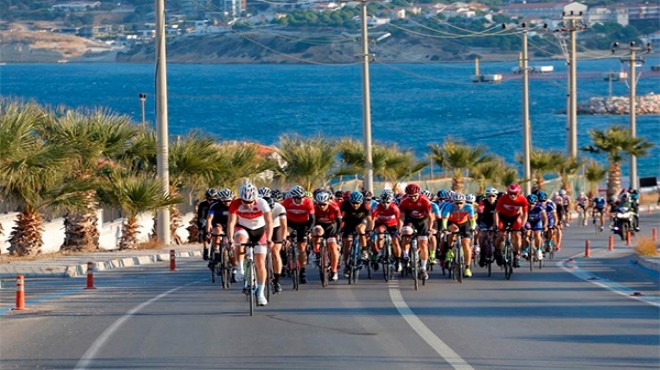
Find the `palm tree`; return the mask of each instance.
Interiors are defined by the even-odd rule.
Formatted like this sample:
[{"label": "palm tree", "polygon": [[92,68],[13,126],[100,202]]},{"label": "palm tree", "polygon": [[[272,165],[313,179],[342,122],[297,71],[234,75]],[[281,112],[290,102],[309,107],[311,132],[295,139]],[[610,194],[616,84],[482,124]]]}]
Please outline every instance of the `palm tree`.
[{"label": "palm tree", "polygon": [[[90,112],[68,110],[48,124],[42,126],[42,136],[50,142],[66,145],[75,153],[78,160],[71,175],[84,181],[93,180],[100,166],[115,162],[126,152],[137,131],[129,117],[115,114],[103,109],[98,109]],[[82,209],[70,209],[64,220],[65,228],[65,239],[61,249],[69,251],[94,250],[99,248],[99,240],[96,191],[92,189],[84,193],[84,203]]]},{"label": "palm tree", "polygon": [[625,156],[634,155],[638,157],[646,155],[648,151],[654,144],[643,138],[633,138],[629,130],[622,126],[615,125],[603,130],[596,129],[589,131],[592,139],[592,144],[582,148],[582,150],[591,153],[599,154],[603,153],[606,154],[609,164],[607,190],[607,197],[619,193],[621,186],[621,172],[620,163]]},{"label": "palm tree", "polygon": [[180,202],[181,198],[163,194],[160,182],[150,175],[130,175],[114,173],[108,176],[108,180],[100,191],[100,197],[107,203],[119,207],[126,215],[126,219],[122,226],[122,233],[119,245],[119,249],[129,249],[136,248],[137,244],[137,234],[139,233],[137,220],[137,216],[143,212],[152,212],[160,208],[169,206]]},{"label": "palm tree", "polygon": [[478,194],[482,194],[485,190],[487,182],[493,184],[498,183],[501,177],[507,169],[506,165],[501,158],[496,158],[495,160],[479,164],[470,170],[470,177],[471,177],[478,182]]},{"label": "palm tree", "polygon": [[518,180],[518,171],[516,167],[508,165],[505,165],[505,167],[500,177],[499,178],[499,184],[505,187],[512,183],[516,183]]},{"label": "palm tree", "polygon": [[590,160],[585,169],[585,175],[586,179],[589,184],[589,197],[592,198],[596,195],[596,185],[604,179],[607,172],[607,169],[594,160]]},{"label": "palm tree", "polygon": [[36,134],[40,125],[48,121],[48,115],[36,104],[0,100],[0,193],[3,197],[17,201],[21,207],[15,225],[10,235],[10,254],[20,256],[37,255],[43,244],[43,219],[41,213],[48,207],[55,208],[74,208],[82,203],[81,194],[92,187],[91,183],[72,176],[73,164],[79,160],[70,147],[46,142]]},{"label": "palm tree", "polygon": [[572,191],[569,181],[570,176],[574,176],[582,165],[582,161],[576,158],[567,156],[559,152],[555,152],[553,156],[554,157],[554,161],[558,164],[556,170],[557,173],[561,179],[561,189],[566,190],[569,194],[573,192]]},{"label": "palm tree", "polygon": [[336,162],[337,147],[331,142],[325,139],[319,137],[306,139],[294,136],[282,136],[277,151],[284,165],[279,171],[281,176],[289,183],[298,183],[308,190],[320,185],[329,178]]},{"label": "palm tree", "polygon": [[225,142],[216,145],[217,152],[214,160],[217,165],[214,170],[211,183],[221,187],[235,187],[243,178],[250,178],[265,171],[278,169],[277,162],[268,158],[260,157],[258,145],[253,143]]},{"label": "palm tree", "polygon": [[[396,188],[396,182],[407,178],[426,167],[427,163],[416,160],[412,151],[401,151],[396,144],[389,144],[385,145],[377,144],[372,144],[372,156],[373,172],[375,177],[379,177],[387,181],[394,182],[393,187]],[[361,142],[349,139],[339,142],[339,151],[342,161],[342,166],[336,173],[336,175],[346,175],[364,173],[365,155],[364,148]]]},{"label": "palm tree", "polygon": [[[544,190],[544,176],[548,173],[558,170],[560,163],[559,159],[561,155],[559,152],[549,151],[538,149],[534,149],[530,154],[530,167],[535,180],[535,189]],[[520,163],[524,162],[521,155],[517,155],[516,160]]]},{"label": "palm tree", "polygon": [[487,149],[482,146],[473,147],[459,142],[449,137],[442,145],[430,144],[429,147],[432,152],[432,159],[441,167],[452,172],[452,190],[461,192],[463,188],[463,175],[464,171],[473,169],[474,167],[493,160],[492,156],[486,154]]}]

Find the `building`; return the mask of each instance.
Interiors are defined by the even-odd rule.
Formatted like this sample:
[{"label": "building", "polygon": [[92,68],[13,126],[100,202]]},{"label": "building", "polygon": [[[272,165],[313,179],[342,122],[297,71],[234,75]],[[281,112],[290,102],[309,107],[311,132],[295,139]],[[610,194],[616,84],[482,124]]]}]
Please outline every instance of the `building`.
[{"label": "building", "polygon": [[51,6],[52,11],[77,12],[81,12],[90,10],[98,8],[102,5],[100,1],[91,2],[83,1],[75,1],[66,3],[58,4]]},{"label": "building", "polygon": [[629,11],[628,7],[622,6],[611,7],[599,6],[595,6],[597,7],[590,8],[587,12],[585,19],[589,24],[604,23],[617,23],[623,26],[628,26],[629,22]]},{"label": "building", "polygon": [[246,0],[224,0],[224,11],[227,16],[233,18],[239,18],[246,9]]},{"label": "building", "polygon": [[510,17],[517,17],[525,19],[537,19],[560,20],[562,16],[563,9],[567,2],[553,2],[551,3],[520,3],[510,4],[502,8],[502,13]]}]

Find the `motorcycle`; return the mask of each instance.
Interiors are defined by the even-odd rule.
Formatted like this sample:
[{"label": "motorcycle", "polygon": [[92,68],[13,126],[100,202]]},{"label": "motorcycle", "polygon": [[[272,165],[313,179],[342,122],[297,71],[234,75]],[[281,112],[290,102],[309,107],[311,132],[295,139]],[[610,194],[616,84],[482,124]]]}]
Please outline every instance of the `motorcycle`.
[{"label": "motorcycle", "polygon": [[627,236],[628,232],[632,231],[632,223],[633,215],[632,210],[628,207],[619,207],[616,212],[614,217],[612,229],[613,233],[620,236],[621,240],[625,240]]}]

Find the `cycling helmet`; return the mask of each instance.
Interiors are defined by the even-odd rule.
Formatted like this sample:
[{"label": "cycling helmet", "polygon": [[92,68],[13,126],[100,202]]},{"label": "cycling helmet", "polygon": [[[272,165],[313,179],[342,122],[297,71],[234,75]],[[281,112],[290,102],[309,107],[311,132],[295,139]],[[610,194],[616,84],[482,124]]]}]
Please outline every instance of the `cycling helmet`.
[{"label": "cycling helmet", "polygon": [[534,204],[538,202],[538,198],[537,196],[533,194],[529,194],[527,197],[527,200],[529,204]]},{"label": "cycling helmet", "polygon": [[325,191],[321,191],[317,193],[315,197],[316,202],[321,203],[327,203],[329,202],[331,198],[331,194]]},{"label": "cycling helmet", "polygon": [[305,196],[305,191],[303,187],[299,185],[294,185],[289,191],[289,193],[290,197],[301,198]]},{"label": "cycling helmet", "polygon": [[629,199],[629,195],[628,193],[625,193],[621,194],[621,200],[623,201],[627,201]]},{"label": "cycling helmet", "polygon": [[258,191],[258,195],[263,198],[267,198],[271,197],[272,193],[270,188],[266,187],[260,187]]},{"label": "cycling helmet", "polygon": [[637,200],[639,199],[639,195],[636,191],[635,193],[631,193],[631,199],[636,201]]},{"label": "cycling helmet", "polygon": [[512,183],[507,187],[507,191],[509,194],[513,194],[518,195],[521,193],[521,189],[520,185],[516,184],[517,183]]},{"label": "cycling helmet", "polygon": [[258,191],[256,187],[251,183],[245,183],[240,189],[239,195],[242,200],[250,202],[256,200],[256,199],[258,195]]},{"label": "cycling helmet", "polygon": [[311,198],[313,199],[313,194],[311,192],[307,191],[305,192],[304,193],[304,197]]},{"label": "cycling helmet", "polygon": [[229,201],[233,200],[234,196],[234,195],[231,189],[227,188],[223,188],[225,189],[221,189],[218,193],[218,198],[222,201]]},{"label": "cycling helmet", "polygon": [[218,196],[218,192],[217,190],[213,188],[208,188],[205,193],[205,197],[208,199],[216,199]]},{"label": "cycling helmet", "polygon": [[368,191],[364,192],[364,197],[368,199],[372,199],[373,197],[373,193],[371,191]]},{"label": "cycling helmet", "polygon": [[559,195],[563,196],[566,195],[566,191],[565,189],[561,189],[559,192]]},{"label": "cycling helmet", "polygon": [[587,195],[583,192],[580,192],[579,195],[581,197],[583,197]]},{"label": "cycling helmet", "polygon": [[406,186],[405,191],[406,194],[409,195],[419,194],[421,191],[421,189],[417,184],[413,183]]},{"label": "cycling helmet", "polygon": [[451,199],[449,200],[453,199],[454,195],[455,197],[456,192],[452,190],[449,190],[448,193],[448,199]]},{"label": "cycling helmet", "polygon": [[364,200],[364,196],[361,192],[357,191],[352,191],[349,199],[351,203],[362,203]]},{"label": "cycling helmet", "polygon": [[473,203],[477,200],[476,199],[475,195],[471,194],[467,194],[465,197],[466,199],[466,203]]},{"label": "cycling helmet", "polygon": [[544,202],[548,200],[548,194],[542,191],[540,191],[537,196],[539,200],[539,201]]},{"label": "cycling helmet", "polygon": [[393,192],[385,190],[381,193],[380,198],[381,202],[393,202],[395,197],[394,196]]},{"label": "cycling helmet", "polygon": [[444,200],[449,199],[449,195],[447,191],[443,189],[442,188],[439,192],[438,190],[437,196],[440,200]]},{"label": "cycling helmet", "polygon": [[274,190],[271,190],[271,198],[272,198],[276,201],[281,201],[283,198],[283,194],[280,190],[276,189],[272,189]]},{"label": "cycling helmet", "polygon": [[264,197],[263,199],[266,201],[271,209],[272,210],[275,204],[275,200],[271,197]]},{"label": "cycling helmet", "polygon": [[617,200],[617,199],[616,195],[612,195],[610,198],[611,203],[612,202],[616,202]]},{"label": "cycling helmet", "polygon": [[334,193],[334,197],[337,199],[342,199],[343,197],[343,192],[338,190]]},{"label": "cycling helmet", "polygon": [[459,202],[465,202],[466,200],[466,198],[464,194],[457,192],[456,192],[452,198],[452,201],[456,203]]},{"label": "cycling helmet", "polygon": [[422,190],[421,193],[423,195],[428,199],[430,200],[432,196],[430,191],[425,189],[426,190]]},{"label": "cycling helmet", "polygon": [[497,196],[498,194],[498,190],[494,188],[488,188],[487,190],[486,188],[485,194],[486,196],[490,195],[494,195]]}]

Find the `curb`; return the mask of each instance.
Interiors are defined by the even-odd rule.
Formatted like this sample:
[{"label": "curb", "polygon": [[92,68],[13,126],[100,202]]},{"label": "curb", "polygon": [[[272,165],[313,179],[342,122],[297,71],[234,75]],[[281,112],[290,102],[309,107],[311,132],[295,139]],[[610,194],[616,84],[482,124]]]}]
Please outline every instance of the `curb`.
[{"label": "curb", "polygon": [[[151,264],[159,262],[169,261],[170,256],[169,253],[161,253],[161,254],[141,256],[128,257],[102,261],[95,261],[95,271],[103,271],[117,268],[128,267]],[[82,276],[86,274],[87,270],[87,263],[66,266],[63,276],[72,277]],[[183,258],[198,256],[202,256],[200,251],[187,251],[185,252],[176,252],[175,256]]]},{"label": "curb", "polygon": [[634,261],[638,264],[648,269],[656,272],[660,272],[660,258],[647,258],[641,257],[637,254],[635,254],[634,257]]}]

